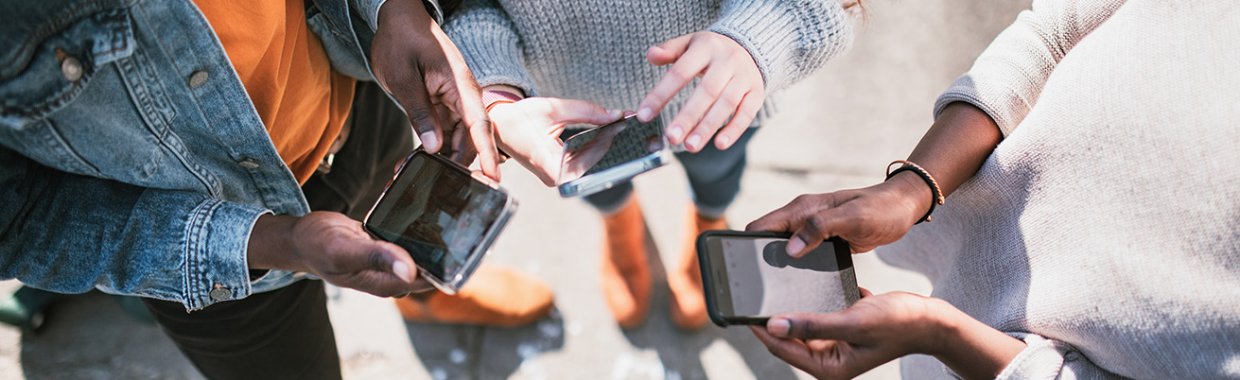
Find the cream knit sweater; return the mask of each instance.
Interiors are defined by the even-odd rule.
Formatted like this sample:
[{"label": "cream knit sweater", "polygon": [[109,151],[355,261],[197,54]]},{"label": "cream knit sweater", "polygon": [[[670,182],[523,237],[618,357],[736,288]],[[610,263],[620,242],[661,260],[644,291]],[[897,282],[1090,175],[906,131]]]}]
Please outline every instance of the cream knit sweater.
[{"label": "cream knit sweater", "polygon": [[[648,48],[672,38],[693,32],[710,30],[732,38],[751,53],[762,74],[769,94],[807,76],[849,45],[852,36],[851,21],[837,0],[684,0],[662,1],[576,0],[466,0],[445,25],[445,30],[460,49],[481,86],[504,84],[522,88],[526,94],[589,100],[610,108],[634,109],[666,70],[649,64],[645,57]],[[684,91],[662,112],[665,117],[673,116],[688,92]],[[765,107],[756,122],[770,113],[769,107]]]},{"label": "cream knit sweater", "polygon": [[[995,118],[1006,137],[972,180],[964,185],[937,211],[933,222],[919,225],[898,243],[877,250],[886,262],[926,273],[933,283],[935,294],[982,321],[1029,343],[1000,378],[1062,379],[1125,377],[1167,379],[1240,378],[1240,2],[1226,1],[1035,0],[1033,5],[978,58],[973,68],[941,96],[935,111],[956,100],[974,104]],[[929,357],[915,356],[902,361],[908,378],[950,377],[946,368]]]}]

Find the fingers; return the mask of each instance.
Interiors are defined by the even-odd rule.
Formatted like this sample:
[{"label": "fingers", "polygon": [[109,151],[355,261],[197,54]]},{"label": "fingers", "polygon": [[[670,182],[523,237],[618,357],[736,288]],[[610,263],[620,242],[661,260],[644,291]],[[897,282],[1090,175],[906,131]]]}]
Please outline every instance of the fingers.
[{"label": "fingers", "polygon": [[463,56],[452,42],[437,25],[431,31],[441,45],[448,64],[440,67],[451,72],[444,74],[452,80],[443,82],[444,86],[438,91],[448,106],[458,113],[469,133],[469,137],[478,156],[480,167],[485,175],[497,181],[500,181],[499,158],[496,146],[493,127],[481,99],[481,90],[466,63]]},{"label": "fingers", "polygon": [[[709,54],[696,54],[692,51],[687,51],[679,57],[668,71],[639,104],[637,115],[640,121],[647,122],[653,120],[661,109],[684,87],[706,68],[710,58]],[[685,126],[679,126],[683,129],[678,133],[674,133],[669,127],[669,135],[682,136]]]},{"label": "fingers", "polygon": [[872,292],[867,289],[862,287],[858,287],[858,289],[862,298],[872,296],[873,294]]},{"label": "fingers", "polygon": [[555,123],[560,125],[567,124],[584,123],[596,125],[604,125],[618,120],[623,117],[623,110],[609,110],[599,105],[588,101],[573,99],[549,98],[537,98],[528,100],[542,100],[549,109],[548,115]]},{"label": "fingers", "polygon": [[784,206],[769,213],[753,221],[746,226],[745,230],[752,232],[791,232],[799,223],[800,216],[812,211],[807,209],[807,195],[801,195],[794,199]]},{"label": "fingers", "polygon": [[767,330],[757,326],[749,326],[757,339],[765,345],[772,354],[784,361],[796,367],[809,372],[816,367],[812,353],[803,341],[792,339],[784,339],[771,335]]},{"label": "fingers", "polygon": [[[698,153],[705,144],[724,123],[727,117],[735,110],[735,106],[740,100],[732,104],[732,109],[715,110],[717,123],[708,123],[702,118],[715,106],[719,106],[717,102],[727,89],[732,79],[732,73],[728,70],[708,70],[702,80],[698,83],[697,87],[678,113],[668,125],[668,138],[673,144],[684,143],[690,152]],[[717,116],[721,111],[723,116]]]},{"label": "fingers", "polygon": [[775,337],[808,340],[821,339],[851,341],[857,338],[855,331],[859,330],[854,318],[843,312],[833,313],[797,313],[781,315],[770,318],[766,326],[766,332]]},{"label": "fingers", "polygon": [[650,48],[647,53],[647,58],[649,62],[657,66],[661,66],[673,63],[682,55],[686,52],[690,45],[694,34],[687,34],[672,39]]},{"label": "fingers", "polygon": [[841,235],[848,220],[838,215],[838,209],[826,209],[809,215],[794,233],[787,246],[787,252],[791,257],[800,258],[820,245],[828,238]]},{"label": "fingers", "polygon": [[761,109],[765,98],[763,93],[759,90],[745,94],[739,105],[735,110],[730,121],[715,135],[715,140],[716,148],[720,150],[725,150],[731,147],[749,127],[753,120]]}]

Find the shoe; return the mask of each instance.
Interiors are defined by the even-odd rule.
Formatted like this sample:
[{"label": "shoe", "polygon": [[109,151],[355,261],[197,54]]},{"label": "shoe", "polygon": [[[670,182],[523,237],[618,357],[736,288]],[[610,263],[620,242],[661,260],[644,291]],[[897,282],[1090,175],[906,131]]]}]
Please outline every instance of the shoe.
[{"label": "shoe", "polygon": [[10,296],[0,301],[0,322],[29,331],[40,331],[46,322],[45,311],[55,303],[70,297],[69,295],[51,292],[25,286],[22,286]]},{"label": "shoe", "polygon": [[604,216],[604,222],[606,233],[602,261],[601,281],[605,299],[619,326],[624,329],[636,328],[644,322],[648,311],[652,292],[652,282],[650,268],[646,258],[645,241],[645,225],[639,205],[635,199],[631,198],[617,213]]},{"label": "shoe", "polygon": [[554,297],[551,289],[540,281],[510,269],[481,266],[465,286],[454,296],[437,291],[398,298],[396,304],[402,316],[406,321],[422,323],[438,323],[501,327],[516,327],[530,324],[548,316],[554,306]]},{"label": "shoe", "polygon": [[724,218],[714,219],[704,218],[695,211],[692,212],[685,244],[678,263],[668,274],[668,283],[671,294],[670,299],[671,318],[677,327],[690,331],[700,329],[707,325],[708,320],[700,268],[696,247],[697,236],[704,232],[710,230],[720,230],[727,229],[727,223]]}]

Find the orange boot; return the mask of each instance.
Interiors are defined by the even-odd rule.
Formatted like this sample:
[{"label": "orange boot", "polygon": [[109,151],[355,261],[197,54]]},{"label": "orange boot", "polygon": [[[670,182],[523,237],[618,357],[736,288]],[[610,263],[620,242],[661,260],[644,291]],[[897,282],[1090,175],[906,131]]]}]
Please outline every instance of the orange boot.
[{"label": "orange boot", "polygon": [[727,229],[726,219],[709,219],[702,217],[695,210],[692,214],[686,243],[677,266],[668,272],[668,283],[671,293],[671,316],[674,323],[683,330],[695,330],[704,327],[708,321],[700,269],[696,248],[696,239],[703,231]]},{"label": "orange boot", "polygon": [[650,268],[646,260],[645,241],[645,225],[639,205],[634,199],[630,199],[621,209],[613,214],[603,216],[606,231],[604,255],[601,261],[602,265],[601,281],[605,299],[620,327],[626,329],[635,328],[644,322],[649,306],[652,289]]},{"label": "orange boot", "polygon": [[467,284],[455,295],[449,295],[438,291],[396,299],[396,304],[403,318],[408,321],[507,327],[527,325],[548,316],[554,305],[553,295],[550,288],[537,280],[513,270],[481,266]]}]

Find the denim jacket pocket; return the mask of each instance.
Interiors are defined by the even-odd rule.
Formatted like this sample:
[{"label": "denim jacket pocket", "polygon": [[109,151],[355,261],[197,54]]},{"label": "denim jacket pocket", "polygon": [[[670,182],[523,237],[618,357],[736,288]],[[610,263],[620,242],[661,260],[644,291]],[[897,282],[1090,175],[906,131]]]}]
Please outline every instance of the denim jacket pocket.
[{"label": "denim jacket pocket", "polygon": [[55,18],[28,31],[24,35],[0,37],[23,41],[15,50],[29,52],[24,56],[11,54],[2,61],[11,65],[0,67],[0,134],[0,142],[43,164],[64,171],[141,185],[156,175],[167,154],[161,143],[167,136],[175,111],[153,69],[135,38],[130,9],[124,6],[96,10],[89,14],[74,14],[77,18],[70,22]]}]

